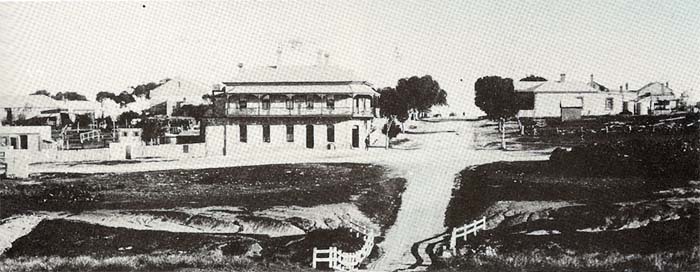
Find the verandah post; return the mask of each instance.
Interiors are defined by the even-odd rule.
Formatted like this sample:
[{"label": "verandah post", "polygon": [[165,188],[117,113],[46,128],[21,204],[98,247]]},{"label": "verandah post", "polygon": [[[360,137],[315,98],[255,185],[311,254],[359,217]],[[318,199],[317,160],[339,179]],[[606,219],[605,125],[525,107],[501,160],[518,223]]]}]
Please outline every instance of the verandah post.
[{"label": "verandah post", "polygon": [[315,247],[313,248],[312,261],[312,268],[314,268],[315,270],[316,266],[317,250],[317,248]]}]

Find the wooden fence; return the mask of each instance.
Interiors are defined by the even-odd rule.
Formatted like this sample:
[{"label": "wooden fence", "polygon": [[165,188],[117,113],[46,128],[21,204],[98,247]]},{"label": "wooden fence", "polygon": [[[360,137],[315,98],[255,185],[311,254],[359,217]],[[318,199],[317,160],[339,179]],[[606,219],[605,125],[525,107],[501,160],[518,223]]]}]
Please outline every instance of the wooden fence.
[{"label": "wooden fence", "polygon": [[353,252],[344,252],[335,247],[331,247],[328,249],[321,249],[313,248],[312,263],[312,268],[317,268],[318,263],[328,263],[328,267],[335,270],[343,270],[347,271],[356,269],[365,258],[369,256],[374,246],[374,240],[375,236],[373,230],[362,227],[364,228],[354,229],[358,238],[362,234],[364,238],[364,244],[360,250]]},{"label": "wooden fence", "polygon": [[468,235],[473,233],[475,236],[479,230],[485,230],[486,218],[482,216],[482,219],[471,222],[473,223],[463,225],[462,227],[457,227],[453,228],[451,233],[450,240],[450,248],[454,256],[457,252],[457,239],[462,238],[466,241]]}]

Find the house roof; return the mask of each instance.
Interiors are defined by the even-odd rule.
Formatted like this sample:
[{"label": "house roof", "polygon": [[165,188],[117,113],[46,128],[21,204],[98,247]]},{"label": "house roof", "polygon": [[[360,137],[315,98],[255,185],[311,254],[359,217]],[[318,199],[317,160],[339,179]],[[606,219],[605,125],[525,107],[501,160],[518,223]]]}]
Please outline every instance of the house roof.
[{"label": "house roof", "polygon": [[226,85],[270,84],[274,84],[315,83],[348,82],[361,82],[352,71],[333,66],[282,66],[280,67],[260,67],[247,69],[243,67],[239,73],[231,82],[225,82]]},{"label": "house roof", "polygon": [[0,108],[27,108],[50,109],[67,109],[66,105],[61,103],[47,96],[43,95],[9,95],[5,96],[0,96]]},{"label": "house roof", "polygon": [[162,101],[169,100],[175,100],[179,101],[186,97],[186,100],[192,100],[195,98],[201,100],[202,95],[207,94],[211,91],[211,88],[205,84],[196,81],[177,78],[175,78],[150,91],[150,99]]},{"label": "house roof", "polygon": [[231,93],[246,94],[311,94],[354,94],[369,95],[373,96],[379,94],[366,84],[352,83],[347,84],[310,85],[250,85],[230,86],[230,89],[227,88],[227,92]]},{"label": "house roof", "polygon": [[676,97],[672,89],[663,84],[659,82],[652,82],[639,89],[638,94],[640,97],[644,96],[648,94],[652,96],[672,96]]},{"label": "house roof", "polygon": [[581,82],[575,81],[548,81],[546,82],[518,82],[517,87],[515,82],[514,84],[515,90],[518,92],[549,93],[596,93],[600,92],[599,89],[594,88],[588,83]]}]

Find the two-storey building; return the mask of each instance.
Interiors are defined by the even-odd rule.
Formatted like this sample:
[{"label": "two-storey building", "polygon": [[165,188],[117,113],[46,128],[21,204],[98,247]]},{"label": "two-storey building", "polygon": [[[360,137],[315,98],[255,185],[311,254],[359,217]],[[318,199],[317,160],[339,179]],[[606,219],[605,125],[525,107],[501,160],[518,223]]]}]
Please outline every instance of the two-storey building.
[{"label": "two-storey building", "polygon": [[224,82],[220,88],[213,91],[212,96],[214,100],[214,117],[205,120],[204,130],[208,155],[224,155],[250,148],[256,149],[269,147],[275,148],[344,149],[365,148],[365,139],[369,134],[371,121],[374,117],[373,98],[378,95],[367,82],[356,78],[351,71],[327,66],[291,66],[289,67],[269,67],[250,69],[242,69],[235,80]]}]

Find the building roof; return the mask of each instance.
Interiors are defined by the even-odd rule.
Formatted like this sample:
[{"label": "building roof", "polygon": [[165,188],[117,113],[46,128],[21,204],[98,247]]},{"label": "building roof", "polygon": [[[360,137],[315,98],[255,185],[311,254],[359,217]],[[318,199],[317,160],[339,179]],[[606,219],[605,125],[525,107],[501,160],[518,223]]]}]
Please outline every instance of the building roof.
[{"label": "building roof", "polygon": [[232,86],[227,89],[227,92],[241,94],[307,94],[311,93],[316,94],[351,94],[372,95],[370,96],[379,95],[369,86],[364,84],[351,83],[347,84],[314,85],[250,85]]},{"label": "building roof", "polygon": [[282,66],[280,67],[260,67],[247,69],[243,67],[238,75],[230,82],[225,82],[226,85],[270,84],[274,84],[315,83],[350,82],[361,82],[364,80],[359,80],[352,71],[333,66]]},{"label": "building roof", "polygon": [[47,96],[43,95],[9,95],[5,96],[0,96],[0,108],[26,108],[49,109],[67,109],[66,105],[61,103]]},{"label": "building roof", "polygon": [[672,89],[663,84],[659,82],[652,82],[639,89],[638,94],[639,97],[642,97],[648,94],[652,96],[672,96],[676,97]]},{"label": "building roof", "polygon": [[518,82],[518,84],[514,83],[515,90],[518,92],[547,93],[597,93],[601,91],[591,86],[591,84],[582,82],[574,81],[548,81],[546,82]]},{"label": "building roof", "polygon": [[160,102],[165,101],[180,101],[185,100],[189,101],[193,100],[202,101],[202,96],[211,92],[211,88],[205,84],[191,80],[186,80],[179,78],[175,78],[150,91],[150,99],[155,100]]}]

